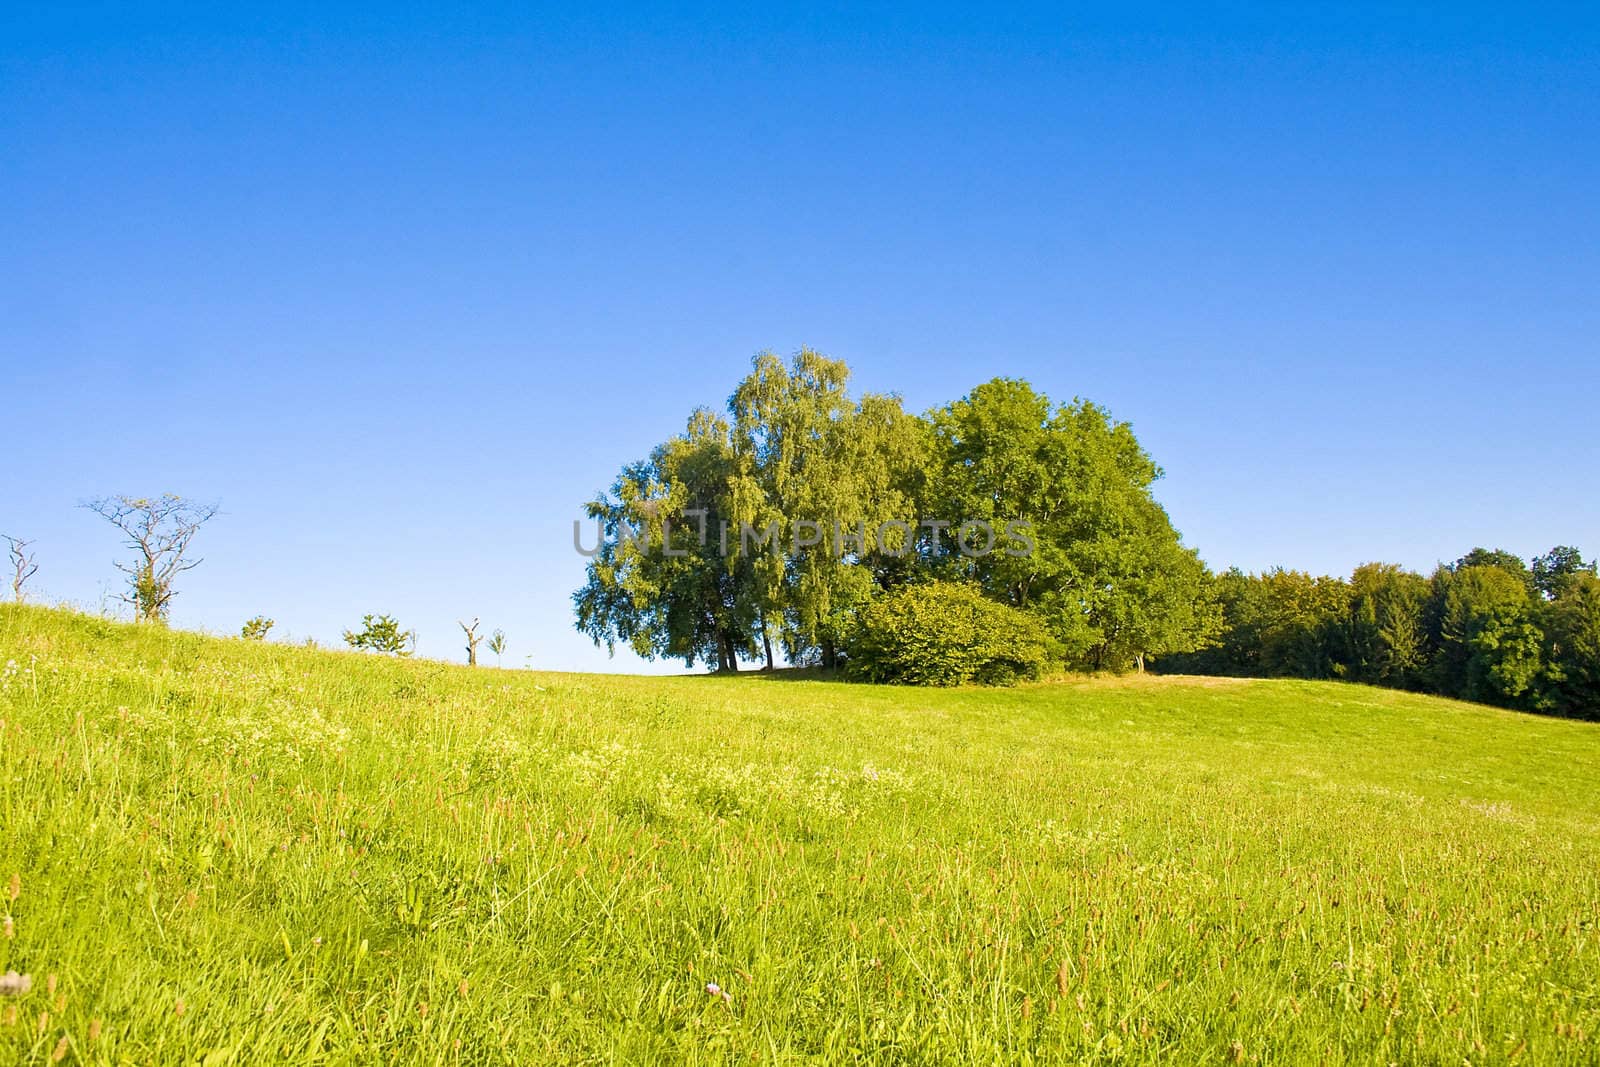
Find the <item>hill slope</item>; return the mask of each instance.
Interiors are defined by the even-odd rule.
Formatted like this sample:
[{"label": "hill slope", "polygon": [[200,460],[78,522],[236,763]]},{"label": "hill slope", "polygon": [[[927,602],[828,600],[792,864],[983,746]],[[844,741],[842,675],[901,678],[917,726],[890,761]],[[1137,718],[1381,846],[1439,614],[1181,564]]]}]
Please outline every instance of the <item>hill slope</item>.
[{"label": "hill slope", "polygon": [[1593,1062],[1600,1058],[1600,728],[1391,692],[1319,683],[1177,679],[1090,681],[999,691],[910,691],[752,677],[655,679],[469,669],[200,637],[43,609],[0,607],[0,885],[15,872],[0,966],[32,973],[32,993],[0,1000],[0,1059],[236,1063],[834,1060],[913,1062],[1052,1060],[1294,1061]]}]

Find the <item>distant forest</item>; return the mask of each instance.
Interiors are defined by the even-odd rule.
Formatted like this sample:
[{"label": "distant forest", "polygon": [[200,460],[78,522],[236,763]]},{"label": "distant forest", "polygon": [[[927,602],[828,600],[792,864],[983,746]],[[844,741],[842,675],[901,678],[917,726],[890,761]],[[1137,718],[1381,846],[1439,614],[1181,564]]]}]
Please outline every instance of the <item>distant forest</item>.
[{"label": "distant forest", "polygon": [[1157,670],[1185,673],[1345,680],[1439,694],[1503,706],[1580,717],[1600,717],[1600,585],[1594,564],[1573,547],[1561,546],[1528,562],[1507,551],[1477,548],[1426,577],[1391,564],[1370,563],[1357,568],[1348,580],[1280,569],[1257,576],[1231,570],[1208,583],[1223,618],[1220,632],[1202,648],[1161,658]]}]

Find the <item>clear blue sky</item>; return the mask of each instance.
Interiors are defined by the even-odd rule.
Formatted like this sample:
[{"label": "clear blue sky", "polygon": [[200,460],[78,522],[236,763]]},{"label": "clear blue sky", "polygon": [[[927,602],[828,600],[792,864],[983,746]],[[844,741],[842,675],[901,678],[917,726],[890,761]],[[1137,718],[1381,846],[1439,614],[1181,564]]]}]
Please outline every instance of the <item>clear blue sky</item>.
[{"label": "clear blue sky", "polygon": [[455,618],[476,615],[509,632],[511,664],[628,671],[573,632],[568,597],[583,575],[569,533],[582,502],[704,403],[721,404],[756,350],[814,346],[853,365],[859,388],[899,392],[920,411],[995,375],[1023,376],[1057,399],[1088,396],[1129,420],[1168,473],[1157,495],[1213,567],[1289,565],[1336,574],[1374,558],[1426,569],[1479,543],[1530,554],[1567,541],[1600,552],[1600,20],[1595,8],[1449,7],[1429,17],[1228,9],[995,13],[978,4],[764,14],[751,10],[443,13],[407,8],[360,12],[319,4],[269,15],[211,8],[5,9],[0,29],[0,531],[37,539],[42,593],[93,607],[117,589],[115,533],[74,504],[97,494],[174,492],[223,502],[173,608],[175,624],[229,632],[260,611],[293,636],[333,640],[365,611],[387,611],[420,630],[425,655],[459,656]]}]

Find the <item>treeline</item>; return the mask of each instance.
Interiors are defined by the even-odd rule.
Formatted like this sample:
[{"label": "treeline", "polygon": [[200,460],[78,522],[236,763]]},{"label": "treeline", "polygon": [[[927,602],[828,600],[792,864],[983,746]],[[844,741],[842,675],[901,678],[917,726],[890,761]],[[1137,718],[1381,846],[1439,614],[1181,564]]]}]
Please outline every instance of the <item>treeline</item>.
[{"label": "treeline", "polygon": [[[1052,666],[1122,670],[1161,655],[1203,647],[1220,625],[1205,568],[1149,492],[1161,472],[1127,426],[1086,400],[1057,405],[1022,381],[996,379],[925,415],[908,414],[894,395],[849,395],[847,366],[807,349],[788,361],[760,354],[721,412],[703,408],[690,415],[684,431],[621,471],[610,489],[587,505],[595,532],[574,531],[581,552],[592,553],[586,584],[574,596],[578,628],[605,646],[627,645],[645,657],[676,657],[733,671],[742,658],[774,665],[777,648],[794,664],[816,664],[879,680],[945,683],[1030,676]],[[963,587],[909,597],[899,590],[933,584]],[[895,664],[919,663],[913,675]]]},{"label": "treeline", "polygon": [[1478,548],[1426,577],[1391,564],[1373,563],[1357,568],[1348,580],[1280,569],[1253,576],[1234,569],[1214,579],[1212,592],[1222,614],[1222,630],[1206,648],[1162,658],[1157,669],[1182,673],[1345,680],[1444,695],[1509,707],[1577,717],[1600,717],[1600,577],[1576,548],[1561,546],[1528,562],[1509,552]]}]

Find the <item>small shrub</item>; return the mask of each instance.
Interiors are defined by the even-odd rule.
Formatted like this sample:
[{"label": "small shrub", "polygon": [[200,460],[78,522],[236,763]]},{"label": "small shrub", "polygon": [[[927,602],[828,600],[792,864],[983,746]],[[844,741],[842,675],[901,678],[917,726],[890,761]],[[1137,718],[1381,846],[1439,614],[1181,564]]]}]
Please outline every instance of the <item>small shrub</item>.
[{"label": "small shrub", "polygon": [[1053,646],[1043,623],[1029,613],[986,599],[976,587],[962,583],[935,582],[911,585],[877,597],[858,612],[855,626],[846,646],[846,675],[865,681],[917,685],[948,686],[972,683],[1006,685],[1038,677],[1053,659]]},{"label": "small shrub", "polygon": [[363,618],[361,631],[345,630],[342,637],[351,648],[404,657],[411,656],[417,638],[414,631],[402,630],[396,620],[386,614],[378,615],[366,614]]},{"label": "small shrub", "polygon": [[265,640],[269,632],[275,624],[273,619],[258,615],[248,620],[242,625],[240,637],[247,640]]}]

